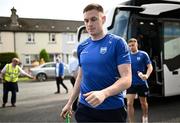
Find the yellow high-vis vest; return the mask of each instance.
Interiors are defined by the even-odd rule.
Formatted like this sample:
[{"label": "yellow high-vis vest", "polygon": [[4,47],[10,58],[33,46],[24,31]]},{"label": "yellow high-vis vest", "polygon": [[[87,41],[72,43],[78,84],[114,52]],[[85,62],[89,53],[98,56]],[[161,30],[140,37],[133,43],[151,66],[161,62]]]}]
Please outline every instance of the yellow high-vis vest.
[{"label": "yellow high-vis vest", "polygon": [[17,82],[18,81],[18,77],[20,73],[18,65],[15,66],[17,67],[13,67],[12,64],[8,64],[6,65],[6,69],[5,76],[4,77],[5,81],[10,82]]}]

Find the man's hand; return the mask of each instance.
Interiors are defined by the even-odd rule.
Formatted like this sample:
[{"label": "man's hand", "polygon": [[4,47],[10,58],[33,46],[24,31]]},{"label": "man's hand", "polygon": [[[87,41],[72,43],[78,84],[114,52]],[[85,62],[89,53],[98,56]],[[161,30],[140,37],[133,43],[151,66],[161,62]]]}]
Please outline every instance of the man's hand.
[{"label": "man's hand", "polygon": [[27,76],[31,79],[36,80],[36,77],[32,76]]},{"label": "man's hand", "polygon": [[33,78],[31,79],[36,80],[36,77],[34,76],[31,77]]},{"label": "man's hand", "polygon": [[105,99],[106,98],[105,94],[101,91],[93,91],[89,92],[85,94],[82,95],[85,96],[85,99],[91,106],[96,107],[102,103]]},{"label": "man's hand", "polygon": [[138,76],[143,80],[147,80],[148,78],[148,76],[147,75],[142,73],[143,72],[138,72]]}]

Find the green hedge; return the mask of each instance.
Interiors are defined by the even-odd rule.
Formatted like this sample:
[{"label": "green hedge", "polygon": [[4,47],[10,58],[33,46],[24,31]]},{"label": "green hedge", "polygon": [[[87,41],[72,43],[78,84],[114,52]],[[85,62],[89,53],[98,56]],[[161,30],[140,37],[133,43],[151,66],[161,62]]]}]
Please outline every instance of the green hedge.
[{"label": "green hedge", "polygon": [[12,58],[17,57],[15,58],[19,58],[17,54],[18,53],[10,52],[6,52],[4,53],[0,53],[0,71],[7,63],[11,63],[12,59]]}]

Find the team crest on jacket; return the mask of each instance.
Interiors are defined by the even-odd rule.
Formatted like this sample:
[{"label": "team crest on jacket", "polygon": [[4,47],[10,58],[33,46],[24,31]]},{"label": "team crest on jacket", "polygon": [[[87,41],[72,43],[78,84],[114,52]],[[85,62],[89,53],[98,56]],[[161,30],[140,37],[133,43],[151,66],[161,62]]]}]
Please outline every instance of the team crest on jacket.
[{"label": "team crest on jacket", "polygon": [[100,50],[100,54],[105,54],[107,51],[107,47],[101,47]]},{"label": "team crest on jacket", "polygon": [[137,57],[137,61],[140,61],[141,58],[139,57]]}]

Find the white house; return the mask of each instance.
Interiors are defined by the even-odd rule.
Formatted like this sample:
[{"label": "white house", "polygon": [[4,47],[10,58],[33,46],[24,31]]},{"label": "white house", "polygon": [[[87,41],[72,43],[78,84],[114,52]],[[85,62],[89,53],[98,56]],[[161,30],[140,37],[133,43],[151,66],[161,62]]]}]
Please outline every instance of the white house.
[{"label": "white house", "polygon": [[32,61],[35,60],[39,60],[39,54],[42,49],[46,49],[46,51],[50,54],[50,58],[52,61],[55,60],[56,56],[59,55],[61,56],[63,61],[67,63],[68,62],[68,58],[72,51],[72,50],[76,48],[78,42],[76,40],[76,36],[77,28],[82,25],[83,25],[83,21],[61,20],[44,19],[30,18],[19,18],[17,14],[16,13],[16,8],[15,10],[14,7],[10,10],[12,11],[11,17],[0,17],[0,52],[16,52],[25,66],[30,66]]}]

